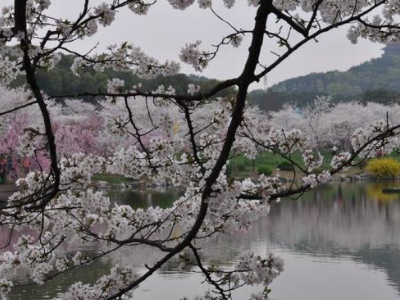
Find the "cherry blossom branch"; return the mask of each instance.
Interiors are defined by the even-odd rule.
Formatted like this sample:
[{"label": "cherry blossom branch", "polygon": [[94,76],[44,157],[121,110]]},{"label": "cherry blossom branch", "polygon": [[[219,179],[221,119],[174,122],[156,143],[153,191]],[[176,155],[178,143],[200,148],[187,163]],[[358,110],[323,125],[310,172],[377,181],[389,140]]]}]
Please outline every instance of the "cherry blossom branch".
[{"label": "cherry blossom branch", "polygon": [[1,116],[18,111],[19,110],[33,105],[39,103],[35,100],[19,106],[5,111],[0,112],[0,116]]}]

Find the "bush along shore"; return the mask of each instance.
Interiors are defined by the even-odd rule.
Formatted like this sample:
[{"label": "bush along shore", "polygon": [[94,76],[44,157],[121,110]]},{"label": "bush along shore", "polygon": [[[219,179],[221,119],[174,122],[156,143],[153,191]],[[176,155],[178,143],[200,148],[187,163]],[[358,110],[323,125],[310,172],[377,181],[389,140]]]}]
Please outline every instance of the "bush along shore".
[{"label": "bush along shore", "polygon": [[[237,156],[230,160],[227,170],[228,177],[232,180],[250,177],[255,177],[261,174],[268,176],[276,176],[280,178],[284,181],[291,181],[296,176],[297,178],[300,171],[285,159],[277,155],[269,153],[263,153],[252,160],[242,156]],[[400,180],[400,154],[394,153],[389,157],[375,158],[361,163],[333,176],[332,180],[345,182],[356,181],[377,181]],[[171,187],[169,180],[155,181],[145,178],[139,181],[124,177],[110,174],[100,174],[93,177],[93,186],[97,189],[112,189],[116,188],[135,189],[143,189],[166,188]],[[0,199],[4,199],[8,195],[17,190],[16,185],[9,180],[0,184]],[[319,168],[320,172],[330,167],[329,163],[333,155],[328,150],[323,153],[325,159],[323,163]],[[295,153],[292,158],[296,165],[302,166],[302,158],[299,153]]]}]

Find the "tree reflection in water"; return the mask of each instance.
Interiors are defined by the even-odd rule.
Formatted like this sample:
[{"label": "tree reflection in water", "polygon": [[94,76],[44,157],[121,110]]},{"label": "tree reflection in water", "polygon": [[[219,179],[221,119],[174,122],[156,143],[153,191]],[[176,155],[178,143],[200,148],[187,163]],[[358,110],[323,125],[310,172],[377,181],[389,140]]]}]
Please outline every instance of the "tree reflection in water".
[{"label": "tree reflection in water", "polygon": [[[279,282],[285,280],[285,273],[296,272],[296,280],[303,275],[303,280],[312,280],[327,271],[325,265],[343,263],[347,273],[338,273],[336,279],[344,280],[353,276],[360,276],[358,289],[365,289],[364,275],[377,270],[387,275],[387,280],[383,277],[381,291],[395,287],[394,299],[399,298],[400,291],[400,195],[393,194],[387,195],[382,193],[382,188],[394,184],[384,183],[335,183],[320,187],[310,192],[297,201],[285,199],[278,204],[274,204],[268,217],[261,220],[248,232],[233,232],[198,246],[202,248],[201,254],[208,264],[229,265],[236,261],[238,256],[250,250],[262,252],[273,251],[278,255],[282,254],[287,260],[287,268]],[[161,254],[144,247],[133,253],[128,249],[118,252],[110,258],[87,267],[83,270],[73,271],[43,287],[28,286],[16,289],[8,296],[10,300],[23,300],[27,299],[38,300],[54,297],[73,281],[81,280],[88,283],[101,275],[107,273],[114,261],[137,266],[139,271],[146,263],[150,265],[158,259]],[[173,296],[177,289],[174,284],[179,286],[177,295],[184,296],[186,292],[194,295],[201,290],[198,274],[193,274],[194,269],[189,265],[180,270],[180,259],[176,258],[168,263],[149,284],[136,292],[138,299],[155,300],[167,294]],[[130,191],[111,191],[110,196],[118,203],[131,205],[135,207],[146,207],[150,205],[168,207],[180,193],[175,191]],[[358,299],[359,292],[355,286],[353,291],[344,291],[351,299]],[[352,272],[350,264],[367,266],[366,270]],[[276,300],[288,299],[277,290]],[[323,287],[316,285],[312,287],[317,295]],[[24,274],[18,274],[21,279],[25,278]],[[70,251],[78,245],[71,245]],[[154,284],[160,288],[153,289]]]}]

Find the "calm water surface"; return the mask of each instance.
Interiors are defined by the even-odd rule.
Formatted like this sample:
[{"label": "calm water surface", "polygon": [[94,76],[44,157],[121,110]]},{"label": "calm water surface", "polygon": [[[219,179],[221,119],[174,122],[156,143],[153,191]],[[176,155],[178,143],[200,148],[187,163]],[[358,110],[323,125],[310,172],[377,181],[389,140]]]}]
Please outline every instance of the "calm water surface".
[{"label": "calm water surface", "polygon": [[[277,300],[400,300],[400,195],[385,195],[381,191],[385,185],[393,186],[393,183],[334,183],[314,190],[296,201],[285,199],[272,207],[269,216],[256,223],[248,233],[233,232],[226,236],[219,237],[204,245],[202,253],[206,262],[227,266],[235,262],[240,255],[252,251],[262,255],[273,252],[285,259],[285,271],[271,286],[272,290],[271,298]],[[160,253],[144,248],[133,251],[128,249],[111,257],[79,270],[71,272],[42,287],[19,287],[14,289],[7,300],[41,300],[55,297],[75,281],[94,282],[100,275],[108,273],[110,266],[116,262],[134,265],[141,271],[145,262],[150,264],[160,258]],[[178,300],[184,296],[191,297],[202,294],[208,287],[200,284],[202,277],[189,268],[182,271],[178,270],[178,260],[172,260],[159,272],[135,290],[133,299],[148,300]],[[157,192],[114,191],[109,194],[116,202],[141,207],[152,205],[169,206],[178,193],[169,191]],[[237,299],[242,299],[250,294],[252,290],[248,289],[237,295]],[[19,279],[23,281],[27,274],[19,274]]]}]

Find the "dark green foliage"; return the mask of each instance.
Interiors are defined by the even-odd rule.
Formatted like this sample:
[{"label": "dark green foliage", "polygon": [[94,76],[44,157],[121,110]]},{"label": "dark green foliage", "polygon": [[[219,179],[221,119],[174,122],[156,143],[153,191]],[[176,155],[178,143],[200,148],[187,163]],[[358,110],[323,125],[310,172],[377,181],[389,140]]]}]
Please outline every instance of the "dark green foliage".
[{"label": "dark green foliage", "polygon": [[367,162],[368,161],[365,160],[361,161],[358,165],[357,163],[357,167],[361,170],[364,170],[367,164]]},{"label": "dark green foliage", "polygon": [[273,171],[273,170],[270,166],[266,165],[262,165],[257,168],[257,170],[259,175],[263,174],[268,176],[272,175]]},{"label": "dark green foliage", "polygon": [[277,165],[277,169],[278,168],[283,171],[293,171],[293,166],[290,162],[286,161],[280,163]]},{"label": "dark green foliage", "polygon": [[372,102],[377,102],[383,104],[389,104],[400,101],[400,92],[384,90],[383,89],[380,89],[376,90],[370,90],[366,91],[363,95],[362,100],[363,103]]},{"label": "dark green foliage", "polygon": [[265,91],[263,90],[255,90],[248,93],[248,98],[251,104],[256,105],[263,111],[277,111],[283,108],[284,104],[292,104],[300,108],[304,107],[308,104],[312,102],[317,96],[326,94],[322,93],[296,92],[277,92],[270,90]]},{"label": "dark green foliage", "polygon": [[247,165],[243,162],[239,163],[238,163],[236,167],[237,169],[237,171],[241,172],[245,172],[247,169]]},{"label": "dark green foliage", "polygon": [[[204,94],[220,82],[218,80],[192,75],[179,74],[166,77],[160,76],[150,79],[144,79],[127,72],[118,72],[108,69],[101,73],[95,71],[91,68],[86,68],[80,71],[80,77],[75,76],[70,69],[74,59],[73,55],[63,55],[60,62],[53,70],[39,70],[37,75],[39,83],[45,93],[53,96],[62,95],[72,95],[84,93],[104,93],[107,89],[107,83],[109,79],[116,78],[123,79],[127,89],[131,89],[133,85],[142,84],[142,90],[148,92],[156,90],[160,85],[164,85],[167,89],[170,85],[175,88],[177,94],[187,94],[188,84],[193,83],[201,86],[201,92]],[[217,96],[229,96],[233,94],[235,90],[232,87],[216,95]],[[21,86],[25,83],[24,78],[22,77],[13,82],[12,87]],[[79,97],[88,100],[92,100],[92,97]]]}]

